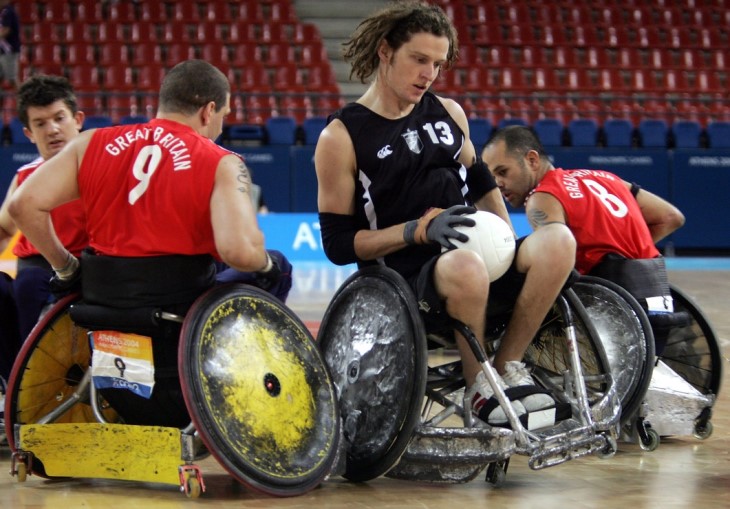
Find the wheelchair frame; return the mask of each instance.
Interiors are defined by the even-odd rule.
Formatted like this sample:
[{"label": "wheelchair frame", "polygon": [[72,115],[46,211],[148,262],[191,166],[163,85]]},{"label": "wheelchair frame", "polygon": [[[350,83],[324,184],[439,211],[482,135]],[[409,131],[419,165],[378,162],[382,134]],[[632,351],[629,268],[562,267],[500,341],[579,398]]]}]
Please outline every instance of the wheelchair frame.
[{"label": "wheelchair frame", "polygon": [[[182,321],[178,359],[181,387],[192,422],[183,429],[161,426],[147,426],[116,423],[117,415],[99,396],[91,379],[89,342],[86,333],[103,327],[81,327],[72,321],[68,311],[79,296],[69,296],[57,303],[32,331],[12,369],[6,405],[6,429],[13,454],[11,472],[23,482],[29,473],[47,477],[94,477],[175,484],[189,497],[194,498],[206,491],[201,472],[194,462],[201,443],[234,478],[252,490],[275,496],[296,496],[317,487],[337,467],[340,434],[334,390],[329,373],[309,331],[299,319],[276,298],[257,288],[240,284],[216,286],[198,298],[184,318],[168,315],[157,318]],[[267,421],[268,413],[257,419],[241,419],[264,405],[280,415],[291,409],[289,419]],[[239,369],[242,354],[250,358],[259,368]],[[74,453],[77,461],[67,462],[69,451]]]},{"label": "wheelchair frame", "polygon": [[[587,322],[581,329],[588,333],[598,368],[589,374],[591,383],[601,388],[590,400],[586,388],[572,307],[581,307],[580,301],[569,287],[561,293],[548,320],[562,320],[563,354],[569,370],[557,373],[557,378],[536,371],[537,379],[550,381],[552,389],[561,388],[561,400],[571,404],[573,417],[546,429],[529,431],[520,423],[504,393],[496,384],[496,375],[481,344],[464,325],[459,326],[479,361],[512,426],[511,430],[486,427],[470,427],[471,412],[465,410],[458,398],[463,398],[464,383],[459,364],[426,369],[429,377],[425,378],[426,337],[413,294],[404,279],[390,268],[368,267],[355,272],[337,291],[325,314],[317,338],[334,380],[342,413],[346,464],[344,477],[354,481],[365,481],[384,474],[390,477],[438,482],[467,482],[488,466],[487,481],[498,484],[504,479],[510,455],[528,455],[530,468],[541,469],[592,453],[608,458],[616,452],[619,427],[620,404],[600,341],[595,338],[596,330]],[[375,437],[376,447],[362,446],[370,442],[368,419],[379,420],[382,413],[396,414],[397,419],[377,428],[382,436]],[[462,417],[467,427],[439,426],[452,416]],[[370,375],[380,368],[386,378],[377,381]],[[396,362],[384,358],[391,351],[399,354]],[[390,381],[391,374],[413,382]],[[387,305],[376,301],[389,294]],[[400,399],[400,408],[387,406]],[[399,349],[398,344],[415,345]]]}]

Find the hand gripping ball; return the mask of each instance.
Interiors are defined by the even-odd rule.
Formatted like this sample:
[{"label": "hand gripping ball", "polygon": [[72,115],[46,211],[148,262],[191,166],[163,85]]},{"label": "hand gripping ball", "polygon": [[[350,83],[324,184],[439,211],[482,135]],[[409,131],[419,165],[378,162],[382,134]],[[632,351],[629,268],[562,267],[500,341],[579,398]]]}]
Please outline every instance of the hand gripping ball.
[{"label": "hand gripping ball", "polygon": [[455,229],[464,233],[469,237],[468,241],[463,243],[452,238],[451,241],[457,248],[468,249],[480,255],[488,269],[490,282],[494,281],[503,275],[509,268],[514,258],[515,252],[515,237],[509,225],[497,215],[486,211],[477,211],[476,213],[464,215],[474,219],[476,223],[473,227],[461,226],[456,226]]}]

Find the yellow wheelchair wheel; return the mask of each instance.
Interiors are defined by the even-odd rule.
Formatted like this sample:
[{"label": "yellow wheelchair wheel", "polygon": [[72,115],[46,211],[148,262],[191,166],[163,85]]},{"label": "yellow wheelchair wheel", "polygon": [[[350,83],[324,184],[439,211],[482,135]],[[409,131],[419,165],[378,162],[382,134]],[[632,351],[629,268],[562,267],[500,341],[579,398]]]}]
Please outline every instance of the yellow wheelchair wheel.
[{"label": "yellow wheelchair wheel", "polygon": [[[79,298],[73,294],[57,302],[45,315],[30,333],[16,359],[10,376],[7,395],[8,401],[5,417],[8,440],[12,450],[16,451],[14,432],[15,425],[36,423],[63,404],[76,396],[75,392],[90,365],[91,353],[86,329],[78,326],[70,319],[69,307]],[[97,422],[88,398],[82,398],[61,415],[53,419],[53,423],[74,423]],[[46,477],[42,462],[34,460],[31,473]],[[114,422],[117,416],[111,408],[103,408],[103,413],[108,422]]]},{"label": "yellow wheelchair wheel", "polygon": [[239,284],[215,287],[199,298],[189,312],[183,325],[178,360],[184,397],[197,431],[210,452],[227,471],[246,486],[270,495],[285,496],[299,495],[315,487],[329,474],[336,456],[339,439],[339,422],[334,390],[328,371],[309,331],[295,315],[273,296],[255,287]]}]

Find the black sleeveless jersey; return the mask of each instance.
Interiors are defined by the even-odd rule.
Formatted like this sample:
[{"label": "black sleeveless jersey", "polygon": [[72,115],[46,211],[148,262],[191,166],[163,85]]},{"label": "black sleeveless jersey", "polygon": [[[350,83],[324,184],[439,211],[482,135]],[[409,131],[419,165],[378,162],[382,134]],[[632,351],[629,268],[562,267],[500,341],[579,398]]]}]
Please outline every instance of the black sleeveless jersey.
[{"label": "black sleeveless jersey", "polygon": [[[466,203],[466,168],[457,160],[464,144],[464,133],[433,93],[426,93],[410,114],[400,119],[386,119],[358,103],[350,103],[330,117],[340,119],[348,130],[355,149],[357,172],[355,215],[358,229],[381,229],[418,218],[432,207],[448,208],[453,205]],[[406,278],[416,273],[425,262],[440,252],[439,245],[408,246],[377,261],[395,269]]]}]

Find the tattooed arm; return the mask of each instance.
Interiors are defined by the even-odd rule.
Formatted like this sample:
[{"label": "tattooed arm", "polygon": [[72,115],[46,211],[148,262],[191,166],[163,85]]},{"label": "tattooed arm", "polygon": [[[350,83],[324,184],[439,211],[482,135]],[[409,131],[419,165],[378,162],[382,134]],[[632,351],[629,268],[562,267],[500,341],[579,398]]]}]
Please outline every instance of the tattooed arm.
[{"label": "tattooed arm", "polygon": [[541,192],[537,192],[530,196],[526,204],[526,212],[528,220],[533,230],[537,230],[541,227],[555,223],[567,225],[567,219],[565,216],[564,210],[560,202],[553,196],[549,194]]},{"label": "tattooed arm", "polygon": [[211,220],[216,247],[222,260],[232,268],[242,271],[259,271],[268,265],[268,259],[264,246],[264,237],[258,225],[255,211],[250,197],[251,181],[250,172],[241,158],[234,155],[227,155],[221,159],[217,169],[213,191],[211,197]]}]

